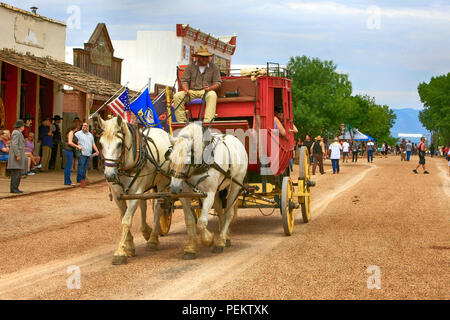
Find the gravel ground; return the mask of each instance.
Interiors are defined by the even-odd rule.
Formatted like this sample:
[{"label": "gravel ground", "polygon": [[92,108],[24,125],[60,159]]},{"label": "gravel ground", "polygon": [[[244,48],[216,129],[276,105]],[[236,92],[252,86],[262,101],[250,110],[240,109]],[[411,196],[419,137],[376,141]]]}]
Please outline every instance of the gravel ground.
[{"label": "gravel ground", "polygon": [[[160,248],[155,252],[145,252],[145,242],[139,231],[139,213],[134,216],[133,233],[136,245],[136,257],[129,259],[128,265],[112,266],[111,259],[120,238],[120,223],[118,211],[114,203],[109,201],[106,184],[92,185],[85,189],[74,189],[22,198],[1,200],[0,225],[0,297],[4,299],[235,299],[450,299],[450,292],[449,179],[445,160],[427,159],[430,175],[416,175],[411,172],[417,160],[406,163],[393,156],[386,159],[376,158],[374,163],[343,164],[339,175],[331,175],[329,163],[325,175],[313,176],[317,184],[312,193],[312,222],[303,225],[299,209],[292,237],[284,237],[279,210],[270,216],[262,216],[258,210],[242,209],[231,230],[232,246],[219,255],[211,253],[209,248],[201,248],[197,260],[183,261],[181,257],[186,238],[182,211],[176,210],[169,235],[161,238]],[[67,289],[67,267],[77,265],[81,271],[81,290]],[[367,289],[367,280],[372,274],[367,272],[368,266],[376,266],[380,272],[380,289]],[[211,217],[210,230],[218,230],[215,218]],[[153,225],[151,212],[146,220]]]}]

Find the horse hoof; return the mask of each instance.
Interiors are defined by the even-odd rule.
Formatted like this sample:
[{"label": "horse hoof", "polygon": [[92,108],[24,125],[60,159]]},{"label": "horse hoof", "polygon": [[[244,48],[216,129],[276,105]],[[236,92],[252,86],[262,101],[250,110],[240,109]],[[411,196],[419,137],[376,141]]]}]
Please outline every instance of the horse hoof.
[{"label": "horse hoof", "polygon": [[231,240],[227,239],[226,242],[226,247],[231,247]]},{"label": "horse hoof", "polygon": [[147,243],[146,247],[146,251],[156,251],[157,249],[157,244],[153,243]]},{"label": "horse hoof", "polygon": [[196,258],[196,253],[188,252],[184,252],[183,257],[182,256],[183,260],[192,260]]},{"label": "horse hoof", "polygon": [[127,256],[113,256],[112,264],[114,265],[118,265],[127,264],[128,261]]},{"label": "horse hoof", "polygon": [[215,253],[222,253],[224,251],[224,247],[220,246],[214,246],[212,252]]},{"label": "horse hoof", "polygon": [[135,249],[129,249],[124,251],[126,252],[126,253],[128,257],[134,257],[135,255]]}]

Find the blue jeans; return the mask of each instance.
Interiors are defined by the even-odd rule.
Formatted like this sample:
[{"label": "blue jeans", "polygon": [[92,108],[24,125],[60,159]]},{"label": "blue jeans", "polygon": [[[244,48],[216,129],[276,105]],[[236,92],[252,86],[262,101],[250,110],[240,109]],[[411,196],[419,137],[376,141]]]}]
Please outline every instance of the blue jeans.
[{"label": "blue jeans", "polygon": [[410,159],[410,158],[412,151],[407,151],[407,161],[411,160]]},{"label": "blue jeans", "polygon": [[63,149],[63,151],[65,158],[64,177],[64,184],[66,185],[70,185],[72,184],[71,179],[71,170],[74,156],[73,151],[70,151]]},{"label": "blue jeans", "polygon": [[86,173],[89,167],[90,161],[90,157],[88,156],[80,156],[82,157],[78,158],[77,178],[77,180],[78,184],[81,181],[86,179]]},{"label": "blue jeans", "polygon": [[373,162],[373,150],[368,150],[368,152],[367,156],[368,162],[371,161],[369,162]]},{"label": "blue jeans", "polygon": [[332,163],[333,173],[337,173],[335,172],[339,173],[340,170],[339,165],[339,159],[331,159]]},{"label": "blue jeans", "polygon": [[0,161],[8,161],[9,154],[3,154],[5,155],[0,155]]}]

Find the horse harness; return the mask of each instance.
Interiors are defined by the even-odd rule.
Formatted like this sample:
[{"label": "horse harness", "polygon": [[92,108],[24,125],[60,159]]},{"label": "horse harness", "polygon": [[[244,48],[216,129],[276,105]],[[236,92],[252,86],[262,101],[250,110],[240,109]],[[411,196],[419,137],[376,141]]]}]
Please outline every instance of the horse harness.
[{"label": "horse harness", "polygon": [[[128,128],[132,136],[132,144],[129,148],[125,144],[125,133],[122,127],[116,136],[122,141],[122,149],[121,154],[118,159],[112,159],[104,158],[104,163],[105,167],[118,167],[118,178],[113,183],[121,186],[126,195],[132,186],[139,176],[147,161],[150,161],[155,167],[157,172],[161,173],[166,176],[169,175],[161,168],[165,161],[160,165],[159,153],[156,154],[156,160],[154,154],[148,143],[149,142],[157,149],[156,145],[153,139],[150,137],[143,135],[139,128],[127,123]],[[132,149],[133,153],[133,158],[134,160],[132,164],[126,167],[121,167],[121,163],[125,163],[125,154]],[[124,176],[133,177],[126,189],[120,180],[119,176]],[[156,172],[151,185],[145,192],[154,187],[154,182],[156,178]]]},{"label": "horse harness", "polygon": [[[176,173],[172,170],[170,170],[170,175],[175,178],[182,179],[187,184],[196,192],[204,193],[197,189],[198,185],[207,178],[210,176],[206,173],[212,168],[218,171],[225,176],[220,184],[219,183],[218,190],[222,185],[226,179],[230,179],[233,182],[237,184],[243,189],[247,189],[243,184],[236,180],[232,177],[229,170],[225,171],[217,162],[213,161],[204,161],[202,156],[203,161],[199,164],[195,164],[194,152],[191,149],[191,160],[184,171],[180,173]],[[224,134],[221,135],[215,135],[204,147],[204,149],[211,148],[211,158],[209,159],[214,159],[214,151],[219,143],[223,143],[227,150],[231,159],[231,154],[229,149],[223,138],[224,138]],[[204,174],[193,184],[188,181],[187,180],[193,176],[199,175]],[[172,149],[168,149],[168,153],[170,153]],[[168,159],[168,155],[166,153],[166,159]]]}]

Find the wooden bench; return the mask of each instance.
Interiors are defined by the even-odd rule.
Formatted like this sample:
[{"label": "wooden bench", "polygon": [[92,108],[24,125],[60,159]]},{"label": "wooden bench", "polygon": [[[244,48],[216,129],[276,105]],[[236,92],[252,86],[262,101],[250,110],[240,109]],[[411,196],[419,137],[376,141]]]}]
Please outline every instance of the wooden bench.
[{"label": "wooden bench", "polygon": [[0,161],[0,176],[1,176],[5,177],[6,175],[6,173],[7,161]]}]

